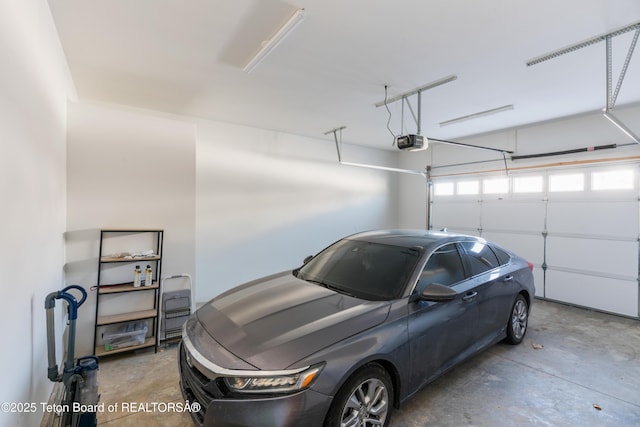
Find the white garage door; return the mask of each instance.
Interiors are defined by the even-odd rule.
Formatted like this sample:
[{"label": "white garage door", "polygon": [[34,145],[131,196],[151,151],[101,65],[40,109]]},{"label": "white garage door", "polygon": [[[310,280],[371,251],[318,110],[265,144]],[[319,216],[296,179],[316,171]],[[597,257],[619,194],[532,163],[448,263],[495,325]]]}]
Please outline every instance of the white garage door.
[{"label": "white garage door", "polygon": [[640,222],[638,165],[623,165],[614,167],[597,167],[561,170],[556,169],[524,173],[512,173],[508,176],[467,176],[434,179],[431,215],[432,228],[480,235],[515,251],[535,265],[536,296],[636,318],[639,316],[639,226]]}]

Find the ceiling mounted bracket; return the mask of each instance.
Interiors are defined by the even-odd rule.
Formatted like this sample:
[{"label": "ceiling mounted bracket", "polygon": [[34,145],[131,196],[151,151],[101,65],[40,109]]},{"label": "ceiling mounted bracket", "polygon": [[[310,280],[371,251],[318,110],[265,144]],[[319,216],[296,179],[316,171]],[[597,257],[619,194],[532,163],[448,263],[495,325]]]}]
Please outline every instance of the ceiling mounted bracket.
[{"label": "ceiling mounted bracket", "polygon": [[421,92],[428,90],[455,80],[457,79],[457,75],[453,74],[432,82],[404,93],[388,99],[386,99],[375,104],[373,104],[377,107],[384,106],[395,102],[402,99],[404,97],[408,97]]},{"label": "ceiling mounted bracket", "polygon": [[347,162],[343,161],[342,158],[341,147],[342,149],[342,130],[346,128],[346,126],[342,126],[331,130],[324,133],[324,135],[333,134],[337,152],[338,160],[341,165],[352,166],[372,169],[388,171],[409,174],[420,175],[426,178],[426,171],[421,171],[397,168],[375,165],[359,163]]},{"label": "ceiling mounted bracket", "polygon": [[[399,100],[402,100],[402,113],[401,122],[402,132],[404,132],[404,106],[406,104],[416,124],[417,129],[416,133],[421,136],[421,108],[422,100],[421,96],[422,92],[453,81],[457,79],[457,75],[453,74],[419,87],[398,95],[389,99],[386,98],[382,101],[375,104],[376,107],[386,106]],[[417,115],[414,111],[408,98],[414,95],[417,95]]]},{"label": "ceiling mounted bracket", "polygon": [[623,82],[640,34],[640,25],[635,31],[635,32],[622,68],[618,80],[615,90],[612,94],[612,36],[610,35],[606,37],[606,50],[607,72],[607,105],[606,110],[608,111],[614,107],[621,87]]},{"label": "ceiling mounted bracket", "polygon": [[[603,116],[634,141],[640,144],[640,138],[617,118],[613,115],[611,111],[614,107],[634,50],[640,33],[640,21],[612,31],[586,40],[529,60],[526,65],[531,66],[586,47],[604,41],[606,44],[606,105],[603,111]],[[636,31],[634,35],[614,91],[612,89],[612,38],[632,31]]]},{"label": "ceiling mounted bracket", "polygon": [[405,133],[404,122],[404,109],[405,103],[408,108],[416,124],[417,129],[416,134],[421,135],[421,92],[418,92],[417,95],[418,99],[417,104],[418,113],[416,114],[413,109],[409,101],[407,96],[402,96],[401,125],[403,134]]},{"label": "ceiling mounted bracket", "polygon": [[612,36],[606,36],[606,60],[607,64],[606,77],[606,106],[603,110],[603,116],[636,143],[640,144],[640,138],[614,115],[611,110],[614,108],[619,92],[623,82],[640,34],[640,25],[636,29],[619,76],[616,86],[615,91],[612,90]]},{"label": "ceiling mounted bracket", "polygon": [[527,67],[532,66],[552,59],[575,51],[598,43],[604,41],[608,38],[624,34],[628,32],[640,29],[640,22],[634,23],[607,33],[599,35],[583,41],[548,53],[531,59],[526,62]]},{"label": "ceiling mounted bracket", "polygon": [[[341,164],[342,162],[341,154],[342,138],[342,130],[346,128],[346,126],[342,126],[331,130],[324,133],[324,135],[333,134],[337,152],[338,160]],[[339,133],[339,137],[338,139],[338,135]]]}]

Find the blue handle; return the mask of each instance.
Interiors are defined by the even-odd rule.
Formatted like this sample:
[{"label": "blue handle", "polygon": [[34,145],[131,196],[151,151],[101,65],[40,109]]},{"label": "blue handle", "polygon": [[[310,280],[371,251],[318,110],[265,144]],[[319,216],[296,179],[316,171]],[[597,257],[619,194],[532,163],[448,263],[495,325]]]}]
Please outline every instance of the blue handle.
[{"label": "blue handle", "polygon": [[82,296],[81,300],[77,303],[78,307],[82,305],[85,301],[87,297],[87,293],[85,289],[82,287],[78,285],[70,285],[60,291],[61,292],[65,292],[65,294],[68,290],[75,289],[81,292]]},{"label": "blue handle", "polygon": [[[59,291],[56,296],[56,299],[63,299],[67,301],[68,305],[68,310],[69,320],[77,320],[77,315],[78,307],[82,305],[86,301],[87,295],[86,291],[81,287],[77,285],[71,285]],[[78,302],[75,297],[71,294],[66,291],[72,290],[70,289],[75,289],[81,292],[82,296],[81,300]]]}]

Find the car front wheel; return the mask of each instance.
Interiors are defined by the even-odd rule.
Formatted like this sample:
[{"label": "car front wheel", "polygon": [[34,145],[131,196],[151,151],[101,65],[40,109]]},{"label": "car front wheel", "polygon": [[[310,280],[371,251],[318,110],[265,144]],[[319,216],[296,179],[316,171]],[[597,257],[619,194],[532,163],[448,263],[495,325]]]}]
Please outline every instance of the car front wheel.
[{"label": "car front wheel", "polygon": [[336,396],[328,414],[325,427],[359,427],[388,426],[393,406],[393,387],[391,379],[387,371],[378,364],[370,364],[358,371],[345,383]]},{"label": "car front wheel", "polygon": [[528,324],[528,305],[525,298],[521,295],[518,295],[515,300],[507,326],[507,342],[514,345],[521,343],[524,338]]}]

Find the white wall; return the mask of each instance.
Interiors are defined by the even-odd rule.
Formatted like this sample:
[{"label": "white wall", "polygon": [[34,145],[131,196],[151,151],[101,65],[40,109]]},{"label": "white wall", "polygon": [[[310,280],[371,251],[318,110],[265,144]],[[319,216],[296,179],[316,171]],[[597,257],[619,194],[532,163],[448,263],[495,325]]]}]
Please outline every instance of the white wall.
[{"label": "white wall", "polygon": [[[397,197],[399,209],[398,215],[399,227],[404,228],[427,229],[427,178],[421,175],[403,173],[398,175],[399,188]],[[427,164],[430,164],[433,144],[424,151],[414,152],[401,152],[397,154],[399,164],[399,168],[412,171],[418,171],[425,172]]]},{"label": "white wall", "polygon": [[[344,235],[368,229],[397,226],[396,178],[394,173],[339,165],[333,142],[241,126],[174,116],[113,106],[79,103],[69,105],[68,136],[68,165],[67,250],[66,265],[67,281],[88,286],[95,285],[97,273],[98,233],[99,228],[163,228],[165,232],[163,275],[190,273],[195,279],[196,301],[202,302],[233,286],[257,277],[297,266],[305,256],[316,252]],[[93,291],[86,307],[80,311],[77,352],[92,352],[95,295]],[[355,161],[395,167],[396,153],[345,145],[344,155]]]},{"label": "white wall", "polygon": [[[96,285],[100,228],[144,229],[155,228],[164,229],[162,276],[181,274],[195,275],[195,125],[159,114],[111,106],[74,103],[69,105],[67,168],[67,231],[66,235],[67,253],[65,269],[68,283],[77,283],[87,287]],[[89,301],[79,312],[77,355],[92,353],[95,306],[95,292],[90,292]],[[184,284],[167,282],[167,288]]]},{"label": "white wall", "polygon": [[[46,402],[54,385],[47,378],[46,327],[44,300],[47,294],[61,288],[63,284],[65,197],[65,134],[67,97],[74,94],[65,60],[46,1],[42,0],[4,1],[0,5],[0,94],[0,193],[3,203],[0,213],[0,264],[3,307],[0,311],[0,322],[3,326],[3,348],[0,357],[3,373],[0,402]],[[39,424],[42,414],[38,406],[38,413],[14,413],[0,412],[0,426],[33,426]],[[58,331],[61,331],[61,313],[57,314]]]},{"label": "white wall", "polygon": [[[297,267],[306,255],[314,254],[342,236],[364,230],[397,226],[396,175],[391,172],[340,165],[333,141],[307,138],[276,132],[221,123],[198,121],[197,162],[197,249],[198,301],[202,302],[231,287],[263,275]],[[342,160],[395,167],[396,153],[351,146],[344,146]]]}]

